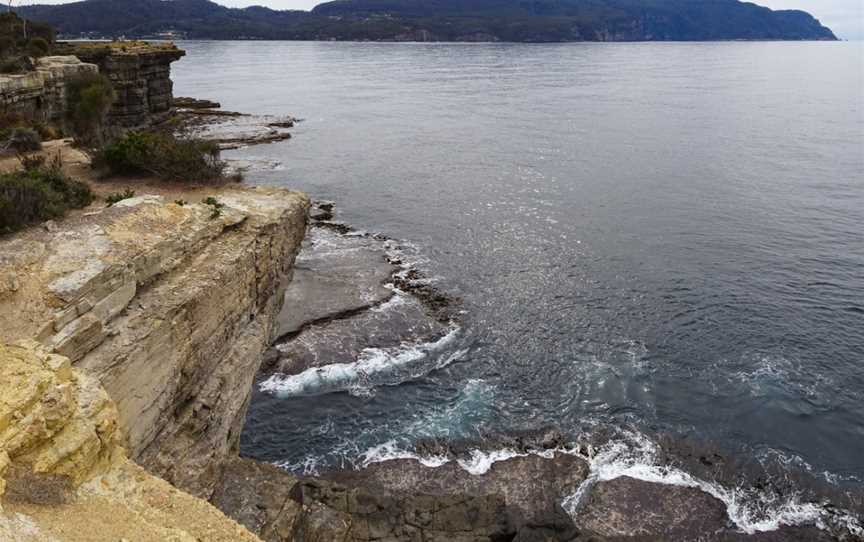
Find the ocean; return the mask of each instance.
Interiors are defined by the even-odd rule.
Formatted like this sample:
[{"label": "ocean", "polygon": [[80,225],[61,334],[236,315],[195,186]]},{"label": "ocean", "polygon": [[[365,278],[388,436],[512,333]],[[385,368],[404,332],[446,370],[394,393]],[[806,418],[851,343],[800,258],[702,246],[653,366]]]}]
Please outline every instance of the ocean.
[{"label": "ocean", "polygon": [[[243,437],[242,452],[303,474],[407,454],[418,439],[458,439],[552,427],[574,437],[611,427],[631,436],[633,458],[661,438],[698,442],[749,461],[801,472],[835,487],[856,490],[864,482],[864,42],[794,42],[495,44],[412,44],[201,41],[179,43],[189,55],[174,66],[175,95],[219,100],[225,109],[258,114],[289,114],[300,118],[291,140],[230,151],[224,156],[265,165],[247,172],[247,183],[292,187],[337,204],[338,219],[364,231],[384,234],[411,248],[413,263],[442,291],[459,300],[459,319],[431,343],[365,351],[363,362],[381,372],[409,358],[413,369],[401,376],[295,395],[257,388]],[[354,366],[339,378],[359,378],[365,366]]]}]

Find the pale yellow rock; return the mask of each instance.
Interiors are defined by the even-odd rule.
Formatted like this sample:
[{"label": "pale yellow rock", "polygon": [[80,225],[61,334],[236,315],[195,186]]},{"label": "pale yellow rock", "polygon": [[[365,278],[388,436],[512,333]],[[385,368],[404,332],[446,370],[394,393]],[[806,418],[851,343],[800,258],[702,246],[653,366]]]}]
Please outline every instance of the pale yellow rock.
[{"label": "pale yellow rock", "polygon": [[122,448],[116,407],[97,380],[71,368],[68,359],[47,352],[46,348],[32,340],[9,346],[0,343],[0,419],[4,420],[0,434],[0,541],[32,542],[115,542],[123,538],[145,542],[169,541],[260,542],[258,538],[204,501],[180,491],[126,459]]}]

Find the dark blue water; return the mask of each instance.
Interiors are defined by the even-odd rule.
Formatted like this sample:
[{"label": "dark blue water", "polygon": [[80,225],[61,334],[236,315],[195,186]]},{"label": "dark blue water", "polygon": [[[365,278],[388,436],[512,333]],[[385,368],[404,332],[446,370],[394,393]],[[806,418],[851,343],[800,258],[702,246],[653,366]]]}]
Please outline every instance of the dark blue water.
[{"label": "dark blue water", "polygon": [[194,42],[181,44],[190,55],[175,66],[176,94],[221,100],[225,108],[255,113],[290,114],[303,118],[291,141],[238,151],[233,155],[282,161],[284,168],[247,175],[248,182],[289,186],[338,203],[343,221],[413,242],[429,260],[423,266],[442,289],[463,299],[462,330],[447,350],[466,352],[446,368],[365,394],[340,393],[253,403],[243,453],[294,466],[351,463],[372,447],[394,440],[405,445],[422,436],[454,437],[550,425],[575,433],[603,423],[636,427],[647,434],[667,433],[703,439],[752,456],[779,457],[840,483],[861,487],[864,473],[864,46],[860,43],[749,43],[502,45]]}]

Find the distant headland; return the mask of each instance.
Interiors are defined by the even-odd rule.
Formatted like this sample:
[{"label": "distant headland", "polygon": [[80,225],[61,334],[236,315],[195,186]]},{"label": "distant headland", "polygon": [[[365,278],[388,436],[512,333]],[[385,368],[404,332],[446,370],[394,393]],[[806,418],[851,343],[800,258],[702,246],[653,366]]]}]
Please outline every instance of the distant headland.
[{"label": "distant headland", "polygon": [[64,38],[137,38],[259,40],[530,42],[611,41],[800,40],[838,40],[833,32],[808,13],[795,10],[778,11],[737,0],[497,0],[336,0],[320,4],[311,11],[274,10],[262,7],[229,8],[208,0],[86,0],[62,5],[35,5],[18,8],[28,18],[53,25]]}]

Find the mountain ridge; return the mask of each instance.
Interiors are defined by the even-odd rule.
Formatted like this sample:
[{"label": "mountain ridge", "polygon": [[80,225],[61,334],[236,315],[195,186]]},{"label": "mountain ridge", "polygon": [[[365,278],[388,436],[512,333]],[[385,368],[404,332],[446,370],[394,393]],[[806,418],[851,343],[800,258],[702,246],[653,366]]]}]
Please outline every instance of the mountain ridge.
[{"label": "mountain ridge", "polygon": [[85,0],[67,4],[26,6],[17,9],[26,17],[55,26],[61,35],[76,37],[152,37],[164,34],[195,39],[349,40],[366,41],[503,41],[528,42],[603,41],[805,40],[837,40],[836,35],[808,13],[794,10],[775,11],[755,4],[731,0],[338,0],[318,4],[312,11],[276,10],[264,7],[232,8],[207,0]]}]

